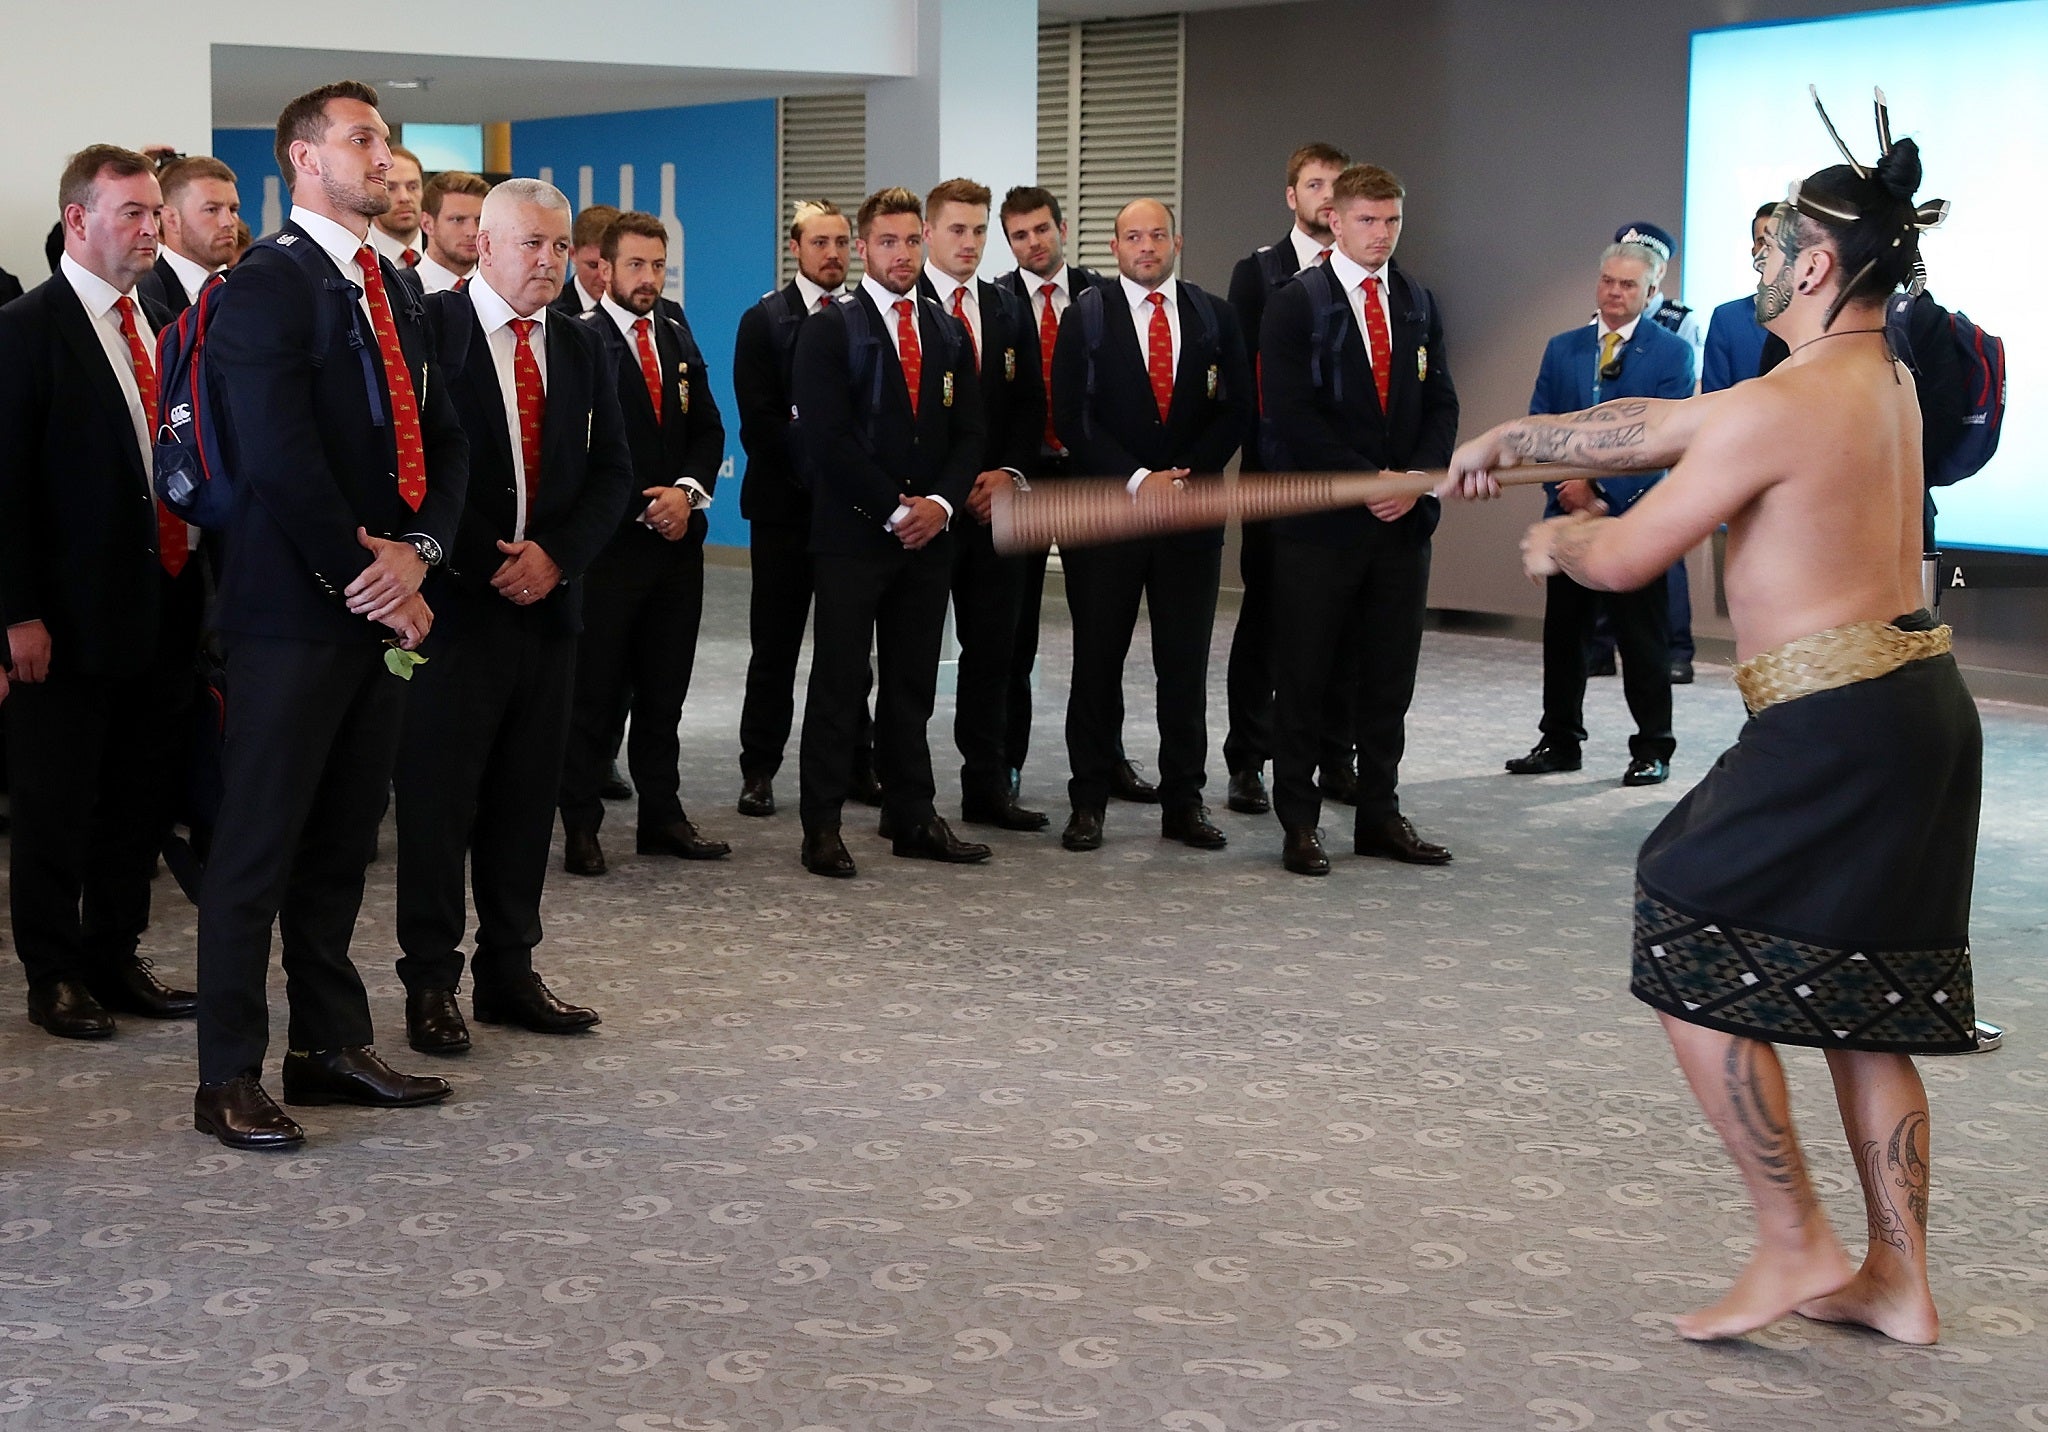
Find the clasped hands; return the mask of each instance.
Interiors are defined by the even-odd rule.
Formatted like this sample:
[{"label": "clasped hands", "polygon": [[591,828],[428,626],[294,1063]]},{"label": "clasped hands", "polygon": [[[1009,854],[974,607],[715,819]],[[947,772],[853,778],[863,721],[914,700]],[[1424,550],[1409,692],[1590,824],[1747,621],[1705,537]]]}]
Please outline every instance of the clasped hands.
[{"label": "clasped hands", "polygon": [[428,567],[409,542],[373,537],[360,525],[357,530],[357,543],[372,554],[372,562],[343,591],[348,610],[395,631],[401,649],[414,651],[430,632],[434,615],[419,592]]}]

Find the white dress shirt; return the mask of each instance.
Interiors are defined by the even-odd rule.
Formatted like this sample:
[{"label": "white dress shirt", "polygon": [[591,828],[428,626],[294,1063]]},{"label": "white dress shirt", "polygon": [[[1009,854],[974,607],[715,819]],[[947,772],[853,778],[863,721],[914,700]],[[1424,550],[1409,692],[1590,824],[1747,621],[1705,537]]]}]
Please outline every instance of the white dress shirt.
[{"label": "white dress shirt", "polygon": [[414,271],[419,278],[426,293],[430,294],[454,289],[465,278],[474,274],[474,268],[468,273],[459,273],[445,267],[429,255],[423,254]]},{"label": "white dress shirt", "polygon": [[[910,316],[913,326],[918,323],[916,291],[902,296],[891,292],[870,275],[864,275],[860,286],[880,312],[884,331],[901,364],[902,357],[897,315],[894,306],[898,302],[907,298],[914,305]],[[901,519],[910,514],[908,504],[899,504],[884,524],[885,528],[893,532]],[[931,493],[927,499],[937,504],[945,511],[948,527],[954,514],[953,506],[948,499]],[[921,328],[919,341],[922,346]]]},{"label": "white dress shirt", "polygon": [[[659,320],[660,314],[638,315],[625,308],[608,293],[599,302],[598,306],[618,328],[630,349],[638,360],[638,339],[635,329],[644,316],[650,321],[649,338],[655,344],[657,367],[660,363],[658,343],[653,334],[654,323]],[[694,479],[684,475],[672,485],[686,489],[692,510],[702,510],[712,505],[714,498]],[[638,520],[645,525],[652,526],[644,512]]]},{"label": "white dress shirt", "polygon": [[165,243],[159,250],[159,255],[175,274],[184,290],[188,304],[196,304],[200,293],[219,269],[207,267],[194,262]]},{"label": "white dress shirt", "polygon": [[[1149,290],[1128,278],[1119,275],[1119,286],[1131,310],[1141,367],[1149,373],[1149,334],[1153,308],[1149,297],[1154,291],[1162,295],[1171,341],[1171,367],[1174,374],[1178,373],[1181,351],[1181,326],[1177,298],[1177,280],[1169,275],[1155,290]],[[1153,470],[1140,467],[1127,482],[1127,490],[1135,497],[1141,485]]]},{"label": "white dress shirt", "polygon": [[540,376],[544,401],[547,381],[546,333],[547,311],[545,307],[531,315],[520,315],[479,275],[466,290],[487,340],[502,393],[512,460],[515,519],[512,541],[524,541],[528,517],[526,473],[514,366],[518,335],[511,322],[516,318],[529,317],[538,325],[530,335],[529,344]]},{"label": "white dress shirt", "polygon": [[1298,262],[1298,270],[1314,267],[1325,253],[1335,256],[1334,243],[1326,244],[1313,238],[1302,230],[1298,224],[1290,230],[1289,237]]},{"label": "white dress shirt", "polygon": [[819,312],[821,299],[828,303],[843,295],[845,291],[843,284],[839,289],[828,290],[810,280],[799,271],[795,278],[807,315]]},{"label": "white dress shirt", "polygon": [[401,268],[409,267],[404,256],[409,252],[423,259],[425,251],[416,234],[414,241],[410,244],[386,232],[372,222],[369,231],[369,240],[375,250]]},{"label": "white dress shirt", "polygon": [[[1070,265],[1063,264],[1051,277],[1041,277],[1020,268],[1018,274],[1030,298],[1034,323],[1042,323],[1044,306],[1048,301],[1052,304],[1056,318],[1063,318],[1072,301]],[[1042,295],[1042,291],[1049,283],[1055,291],[1049,296]]]},{"label": "white dress shirt", "polygon": [[[362,287],[364,280],[362,271],[357,262],[357,254],[367,240],[330,219],[295,204],[288,215],[289,221],[304,230],[332,260],[343,276]],[[366,317],[371,317],[366,293],[358,296],[358,305]]]},{"label": "white dress shirt", "polygon": [[582,314],[587,314],[599,307],[603,294],[594,297],[585,289],[578,273],[572,273],[567,285],[575,296]]},{"label": "white dress shirt", "polygon": [[127,404],[145,473],[152,469],[153,437],[149,430],[132,355],[115,306],[125,296],[133,301],[136,329],[147,352],[155,353],[155,334],[132,288],[124,293],[80,264],[67,252],[60,257],[59,270],[83,305]]},{"label": "white dress shirt", "polygon": [[961,307],[972,335],[975,355],[979,355],[984,350],[982,318],[979,305],[978,287],[972,278],[964,284],[948,275],[928,261],[925,267],[925,276],[932,284],[942,309],[950,315],[954,313],[954,291],[962,291]]},{"label": "white dress shirt", "polygon": [[1333,250],[1328,263],[1342,287],[1365,346],[1369,369],[1372,361],[1370,333],[1364,306],[1368,294],[1362,286],[1367,278],[1377,278],[1376,302],[1390,340],[1390,359],[1392,331],[1389,284],[1390,278],[1388,265],[1369,271],[1352,260],[1340,250]]}]

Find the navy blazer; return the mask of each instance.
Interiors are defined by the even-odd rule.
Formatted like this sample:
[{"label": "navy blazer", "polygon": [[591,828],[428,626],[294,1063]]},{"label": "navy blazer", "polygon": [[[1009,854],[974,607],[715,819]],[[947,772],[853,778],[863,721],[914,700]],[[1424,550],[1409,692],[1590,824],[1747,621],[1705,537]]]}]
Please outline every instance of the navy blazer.
[{"label": "navy blazer", "polygon": [[[0,310],[0,488],[0,607],[7,625],[39,621],[50,631],[53,671],[68,674],[130,676],[147,669],[157,649],[166,582],[158,557],[156,503],[127,402],[90,317],[68,279],[58,274]],[[149,324],[159,331],[170,319],[146,297],[140,305]],[[198,579],[198,553],[182,577]]]},{"label": "navy blazer", "polygon": [[[982,469],[1009,468],[1028,477],[1035,471],[1045,427],[1046,401],[1034,309],[1012,289],[977,278],[976,298],[983,322],[978,374],[984,424]],[[938,298],[927,274],[919,279],[919,293],[936,304]]]},{"label": "navy blazer", "polygon": [[1713,311],[1708,326],[1701,363],[1701,391],[1706,392],[1720,391],[1759,374],[1767,332],[1756,319],[1754,295],[1719,304]]},{"label": "navy blazer", "polygon": [[[790,387],[792,352],[778,349],[773,329],[758,300],[741,315],[736,333],[733,363],[733,383],[738,410],[741,442],[748,459],[740,495],[741,513],[749,522],[809,530],[811,504],[789,443]],[[782,305],[790,323],[800,323],[807,317],[801,289],[793,279],[771,296]]]},{"label": "navy blazer", "polygon": [[494,591],[490,579],[507,558],[495,544],[512,540],[517,513],[513,457],[506,405],[490,345],[467,291],[431,294],[425,302],[441,335],[439,354],[456,410],[470,442],[470,473],[463,513],[445,573],[438,574],[428,596],[438,618],[436,633],[458,634],[469,623],[491,620],[514,623],[535,634],[573,635],[581,630],[581,577],[617,528],[633,479],[612,363],[597,332],[555,311],[545,323],[546,395],[542,416],[539,488],[526,516],[525,537],[539,545],[562,571],[562,581],[545,599],[520,607]]},{"label": "navy blazer", "polygon": [[[975,476],[982,470],[983,421],[972,357],[963,326],[931,302],[919,300],[917,311],[922,367],[918,408],[913,415],[902,368],[882,316],[864,289],[859,288],[807,320],[798,332],[792,379],[792,402],[801,426],[799,458],[807,474],[813,501],[810,550],[818,554],[885,553],[902,550],[899,540],[884,527],[903,494],[942,497],[952,506],[955,521],[973,521],[965,504]],[[855,394],[846,310],[854,304],[862,307],[881,368],[881,411],[869,418],[867,384]]]},{"label": "navy blazer", "polygon": [[[1597,320],[1553,337],[1547,345],[1530,403],[1530,414],[1563,414],[1589,408],[1599,403],[1625,397],[1680,399],[1693,395],[1696,377],[1692,345],[1644,316],[1637,323],[1634,334],[1618,351],[1622,371],[1617,379],[1605,383],[1598,378],[1600,341]],[[1664,476],[1663,470],[1638,476],[1605,478],[1595,484],[1612,515],[1621,515]],[[1545,484],[1547,517],[1561,514],[1554,484]]]},{"label": "navy blazer", "polygon": [[[1233,267],[1226,298],[1237,318],[1246,345],[1255,385],[1262,385],[1260,356],[1264,315],[1269,298],[1298,272],[1298,259],[1290,232],[1275,244],[1262,246],[1242,259]],[[1259,432],[1264,419],[1261,405],[1255,407],[1252,430],[1246,441],[1241,471],[1257,471],[1265,469]]]},{"label": "navy blazer", "polygon": [[136,293],[152,300],[173,320],[191,305],[182,281],[167,259],[160,256],[150,271],[138,281]]},{"label": "navy blazer", "polygon": [[[1197,475],[1220,475],[1248,433],[1254,400],[1244,345],[1231,309],[1181,280],[1176,300],[1180,310],[1181,350],[1166,422],[1160,420],[1139,335],[1121,285],[1103,287],[1068,310],[1055,347],[1052,400],[1056,429],[1073,456],[1073,474],[1127,479],[1138,469],[1186,468]],[[1084,301],[1103,305],[1100,351],[1094,353],[1094,392],[1089,394],[1087,324],[1077,311]],[[1185,534],[1185,544],[1208,546],[1222,543],[1221,527]]]},{"label": "navy blazer", "polygon": [[[378,261],[415,394],[425,457],[426,493],[417,511],[400,496],[388,380],[374,362],[378,408],[373,411],[360,349],[376,353],[376,339],[356,296],[359,287],[336,267],[325,287],[315,286],[292,256],[259,246],[231,270],[209,326],[207,351],[231,437],[232,459],[242,498],[224,539],[216,622],[221,631],[341,644],[382,642],[389,630],[347,610],[342,592],[372,561],[357,539],[357,527],[384,539],[423,533],[446,550],[452,545],[463,510],[468,472],[468,443],[437,364],[423,306],[387,259]],[[326,353],[312,352],[319,304],[335,305]],[[310,246],[315,240],[289,221],[280,234]]]},{"label": "navy blazer", "polygon": [[[1394,265],[1389,265],[1390,367],[1386,408],[1382,410],[1365,338],[1333,268],[1326,263],[1301,272],[1268,297],[1261,342],[1261,384],[1265,430],[1286,453],[1287,464],[1296,471],[1361,471],[1431,469],[1447,465],[1456,441],[1460,405],[1446,357],[1440,310],[1432,295]],[[1426,541],[1438,523],[1439,505],[1435,496],[1424,496],[1396,523],[1382,523],[1363,507],[1277,520],[1274,531],[1296,540],[1343,547],[1396,534],[1407,541]],[[1317,356],[1311,352],[1316,310],[1342,307],[1341,324],[1326,327],[1322,385],[1313,382]]]},{"label": "navy blazer", "polygon": [[641,494],[649,487],[672,486],[686,476],[713,495],[724,456],[725,428],[709,380],[708,367],[680,308],[662,299],[652,317],[651,331],[661,376],[662,413],[657,422],[635,345],[627,340],[610,313],[600,305],[580,320],[600,338],[613,366],[617,396],[632,463],[632,486],[611,542],[641,548],[651,554],[702,542],[709,523],[702,509],[693,513],[686,537],[672,544],[639,521],[651,501]]}]

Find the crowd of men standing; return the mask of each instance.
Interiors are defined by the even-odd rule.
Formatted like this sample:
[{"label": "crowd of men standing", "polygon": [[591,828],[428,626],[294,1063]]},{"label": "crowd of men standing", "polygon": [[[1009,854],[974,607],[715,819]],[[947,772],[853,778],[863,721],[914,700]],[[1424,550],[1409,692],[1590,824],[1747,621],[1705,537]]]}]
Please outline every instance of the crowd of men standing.
[{"label": "crowd of men standing", "polygon": [[[569,874],[602,877],[605,799],[636,799],[635,851],[701,861],[728,855],[683,810],[678,733],[702,617],[705,510],[715,497],[727,430],[687,316],[663,294],[668,238],[652,215],[570,205],[551,184],[423,170],[390,136],[370,87],[343,81],[294,99],[278,119],[275,157],[292,196],[283,230],[240,252],[237,176],[212,158],[168,163],[102,144],[74,155],[60,182],[62,253],[51,280],[0,311],[0,512],[0,601],[8,627],[13,921],[33,1021],[63,1038],[111,1036],[116,1015],[199,1018],[197,1127],[238,1148],[293,1146],[304,1134],[262,1087],[272,929],[280,935],[291,1018],[281,1086],[286,1103],[425,1104],[448,1096],[446,1080],[400,1073],[378,1057],[350,941],[389,794],[396,791],[399,973],[411,1048],[459,1055],[473,1039],[456,994],[468,969],[473,1020],[563,1035],[600,1017],[555,995],[533,968],[555,820]],[[955,731],[964,822],[1029,832],[1051,820],[1021,803],[1047,558],[999,554],[988,529],[996,493],[1084,475],[1121,478],[1135,503],[1172,503],[1185,480],[1226,470],[1412,470],[1447,463],[1459,414],[1435,296],[1394,261],[1407,193],[1395,175],[1317,143],[1288,161],[1289,234],[1239,263],[1225,301],[1176,276],[1182,240],[1171,207],[1141,196],[1116,216],[1112,276],[1072,266],[1058,197],[953,178],[923,196],[885,187],[849,216],[827,201],[800,203],[787,230],[798,273],[741,317],[733,363],[753,564],[738,814],[774,816],[807,621],[812,651],[797,763],[802,866],[826,878],[856,874],[842,816],[848,801],[875,805],[892,855],[965,864],[991,858],[942,816],[928,737],[948,607],[960,641]],[[1248,528],[1224,748],[1233,810],[1278,813],[1286,869],[1323,876],[1322,799],[1351,804],[1356,853],[1432,865],[1452,860],[1402,813],[1397,782],[1421,642],[1437,499],[1423,496]],[[1208,672],[1225,534],[1215,528],[1063,552],[1075,654],[1065,722],[1068,851],[1102,847],[1112,797],[1158,805],[1161,837],[1210,851],[1227,843],[1208,811]],[[206,397],[225,418],[238,501],[220,531],[192,530],[152,492],[159,337],[187,308],[186,337],[204,315]],[[197,994],[168,986],[138,954],[158,854],[180,820],[202,855]],[[1149,615],[1159,747],[1158,785],[1143,782],[1124,750],[1126,667],[1142,602]],[[193,705],[225,695],[214,781],[190,779]],[[1662,628],[1616,612],[1631,673]],[[979,279],[992,222],[1018,263],[1000,283]],[[1572,710],[1546,684],[1545,751],[1562,752]],[[1592,606],[1552,590],[1553,609],[1581,642]],[[216,682],[194,677],[202,646],[218,655]]]}]

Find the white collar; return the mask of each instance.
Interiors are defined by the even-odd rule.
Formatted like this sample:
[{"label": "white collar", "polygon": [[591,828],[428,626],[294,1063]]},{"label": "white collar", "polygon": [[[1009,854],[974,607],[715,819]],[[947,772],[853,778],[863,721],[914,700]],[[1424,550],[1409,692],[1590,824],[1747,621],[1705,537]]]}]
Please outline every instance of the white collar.
[{"label": "white collar", "polygon": [[449,276],[449,288],[466,277],[472,277],[475,271],[474,266],[466,272],[454,270],[442,264],[423,251],[417,268],[432,268]]},{"label": "white collar", "polygon": [[805,275],[800,272],[794,277],[807,314],[817,310],[820,299],[836,299],[845,292],[843,284],[837,289],[828,290],[812,281]]},{"label": "white collar", "polygon": [[879,312],[885,315],[892,313],[896,302],[907,300],[915,303],[917,293],[897,294],[890,291],[871,275],[864,274],[861,285],[862,289],[876,305]]},{"label": "white collar", "polygon": [[219,269],[206,267],[191,260],[165,243],[160,247],[159,255],[172,269],[185,291],[188,300],[196,300],[196,296]]},{"label": "white collar", "polygon": [[1631,342],[1634,334],[1648,310],[1646,307],[1645,313],[1618,328],[1609,329],[1603,320],[1596,315],[1594,322],[1598,337],[1604,337],[1607,332],[1615,332],[1623,343]]},{"label": "white collar", "polygon": [[927,260],[925,267],[925,276],[931,283],[942,306],[950,311],[954,290],[965,289],[969,299],[978,302],[978,292],[974,287],[972,278],[964,283],[951,277]]},{"label": "white collar", "polygon": [[134,297],[132,288],[125,293],[116,289],[104,279],[86,268],[66,252],[60,257],[60,270],[66,278],[90,316],[96,320],[103,318],[124,297]]},{"label": "white collar", "polygon": [[303,206],[293,205],[289,215],[290,221],[305,231],[345,274],[353,270],[360,273],[356,255],[368,241],[366,237],[356,234],[328,217],[313,212]]},{"label": "white collar", "polygon": [[1290,229],[1289,238],[1298,261],[1298,268],[1305,269],[1315,266],[1319,256],[1328,248],[1333,259],[1336,253],[1334,238],[1328,245],[1318,241],[1302,230],[1298,223]]},{"label": "white collar", "polygon": [[1051,284],[1062,294],[1071,299],[1071,283],[1070,266],[1063,262],[1058,270],[1049,277],[1041,277],[1019,268],[1018,272],[1028,294],[1034,297],[1039,296],[1039,291],[1047,284]]},{"label": "white collar", "polygon": [[417,229],[413,241],[407,241],[387,232],[372,221],[369,232],[369,241],[378,252],[402,265],[404,253],[410,251],[424,258],[424,246],[418,241],[419,237]]},{"label": "white collar", "polygon": [[465,291],[471,300],[479,323],[488,336],[518,318],[529,317],[541,326],[541,335],[545,336],[545,325],[548,311],[545,305],[531,315],[519,315],[504,298],[496,292],[482,275],[474,276]]},{"label": "white collar", "polygon": [[1177,279],[1170,275],[1155,289],[1150,290],[1120,274],[1119,279],[1128,304],[1134,311],[1146,304],[1150,293],[1157,292],[1163,296],[1167,307],[1177,307]]},{"label": "white collar", "polygon": [[1383,298],[1390,293],[1389,263],[1376,270],[1368,270],[1351,259],[1339,248],[1333,247],[1328,264],[1335,274],[1342,288],[1348,293],[1355,290],[1369,277],[1377,277],[1381,281]]},{"label": "white collar", "polygon": [[657,314],[651,311],[648,315],[637,315],[620,304],[608,291],[600,300],[598,307],[608,315],[630,343],[634,341],[634,331],[637,324],[644,318],[650,321],[650,338],[654,327],[652,321]]}]

